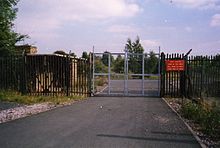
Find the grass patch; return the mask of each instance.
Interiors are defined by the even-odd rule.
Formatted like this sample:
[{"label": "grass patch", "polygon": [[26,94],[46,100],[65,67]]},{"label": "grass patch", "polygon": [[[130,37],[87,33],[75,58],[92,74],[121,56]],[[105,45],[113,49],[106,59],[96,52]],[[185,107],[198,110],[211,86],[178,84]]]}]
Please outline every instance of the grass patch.
[{"label": "grass patch", "polygon": [[85,96],[53,96],[33,96],[21,95],[20,93],[12,91],[0,91],[0,101],[15,102],[21,104],[25,104],[29,105],[38,103],[49,102],[56,104],[61,104],[70,102],[76,100],[81,100],[85,98]]},{"label": "grass patch", "polygon": [[103,85],[107,84],[108,80],[107,77],[96,77],[95,80],[95,86],[105,86]]},{"label": "grass patch", "polygon": [[188,102],[184,104],[183,104],[181,109],[180,112],[184,118],[191,120],[200,125],[201,129],[201,131],[214,138],[215,139],[219,139],[220,137],[220,109],[219,107],[215,107],[211,109],[205,109],[202,105],[192,102]]},{"label": "grass patch", "polygon": [[156,76],[147,76],[144,78],[151,80],[159,80],[160,77],[155,75]]}]

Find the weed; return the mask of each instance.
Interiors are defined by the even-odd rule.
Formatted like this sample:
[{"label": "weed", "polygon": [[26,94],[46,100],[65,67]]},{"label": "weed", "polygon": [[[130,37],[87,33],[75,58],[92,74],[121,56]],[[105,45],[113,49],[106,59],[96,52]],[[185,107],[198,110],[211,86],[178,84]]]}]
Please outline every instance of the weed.
[{"label": "weed", "polygon": [[26,104],[28,105],[38,103],[49,102],[57,104],[61,104],[66,102],[70,102],[74,100],[77,100],[85,98],[84,96],[68,96],[70,97],[64,96],[34,96],[22,95],[19,93],[12,91],[0,91],[0,101],[15,102],[21,104]]},{"label": "weed", "polygon": [[218,108],[217,107],[210,110],[204,109],[203,106],[192,102],[184,103],[180,111],[183,116],[184,117],[190,120],[192,120],[196,123],[197,123],[201,126],[201,130],[205,133],[215,138],[220,136],[220,109]]},{"label": "weed", "polygon": [[220,136],[220,110],[219,108],[215,108],[207,112],[202,123],[202,127],[205,133],[211,135],[213,137]]}]

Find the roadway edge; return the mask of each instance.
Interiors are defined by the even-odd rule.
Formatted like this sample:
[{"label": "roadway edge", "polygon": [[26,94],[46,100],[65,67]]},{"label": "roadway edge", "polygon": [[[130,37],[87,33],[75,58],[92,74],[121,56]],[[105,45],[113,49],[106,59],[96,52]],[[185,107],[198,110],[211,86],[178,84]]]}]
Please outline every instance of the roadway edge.
[{"label": "roadway edge", "polygon": [[192,129],[188,124],[189,123],[186,123],[179,113],[175,111],[169,103],[162,97],[162,99],[169,107],[184,123],[195,138],[202,148],[207,148],[207,146],[203,143],[202,142],[202,141]]}]

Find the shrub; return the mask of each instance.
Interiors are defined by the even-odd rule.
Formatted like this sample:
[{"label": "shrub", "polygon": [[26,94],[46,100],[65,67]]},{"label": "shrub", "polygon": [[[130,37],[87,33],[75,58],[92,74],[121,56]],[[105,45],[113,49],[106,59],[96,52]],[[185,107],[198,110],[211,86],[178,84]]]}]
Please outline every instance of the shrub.
[{"label": "shrub", "polygon": [[204,109],[201,105],[191,102],[187,102],[189,103],[184,104],[181,109],[180,112],[184,118],[185,117],[187,119],[192,120],[196,123],[197,123],[201,126],[201,130],[205,132],[207,134],[213,137],[219,137],[220,135],[220,109],[218,108],[214,108],[210,110],[208,110]]},{"label": "shrub", "polygon": [[220,136],[220,110],[219,108],[215,108],[207,112],[202,123],[202,127],[205,133],[206,133],[212,136],[217,137],[215,136]]},{"label": "shrub", "polygon": [[184,104],[181,109],[181,111],[180,109],[181,113],[185,118],[197,121],[199,122],[200,118],[204,113],[204,112],[200,106],[194,103],[190,102],[189,102],[185,104]]}]

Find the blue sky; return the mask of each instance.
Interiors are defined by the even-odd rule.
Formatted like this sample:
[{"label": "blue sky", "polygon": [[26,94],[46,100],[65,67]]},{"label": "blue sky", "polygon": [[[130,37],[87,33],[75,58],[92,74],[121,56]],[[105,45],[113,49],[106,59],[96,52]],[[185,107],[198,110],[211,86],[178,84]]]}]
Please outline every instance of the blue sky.
[{"label": "blue sky", "polygon": [[220,53],[220,0],[104,0],[20,0],[18,6],[19,10],[15,24],[15,30],[21,33],[28,34],[30,38],[20,44],[32,44],[38,47],[40,53],[52,53],[57,50],[63,50],[67,52],[70,50],[80,56],[83,51],[92,51],[92,47],[95,46],[95,52],[101,52],[105,51],[116,52],[123,52],[128,37],[135,41],[136,36],[139,36],[146,53],[153,49],[156,53],[161,45],[161,50],[166,53],[185,53],[192,48],[193,50],[192,54],[197,55],[212,55]]}]

